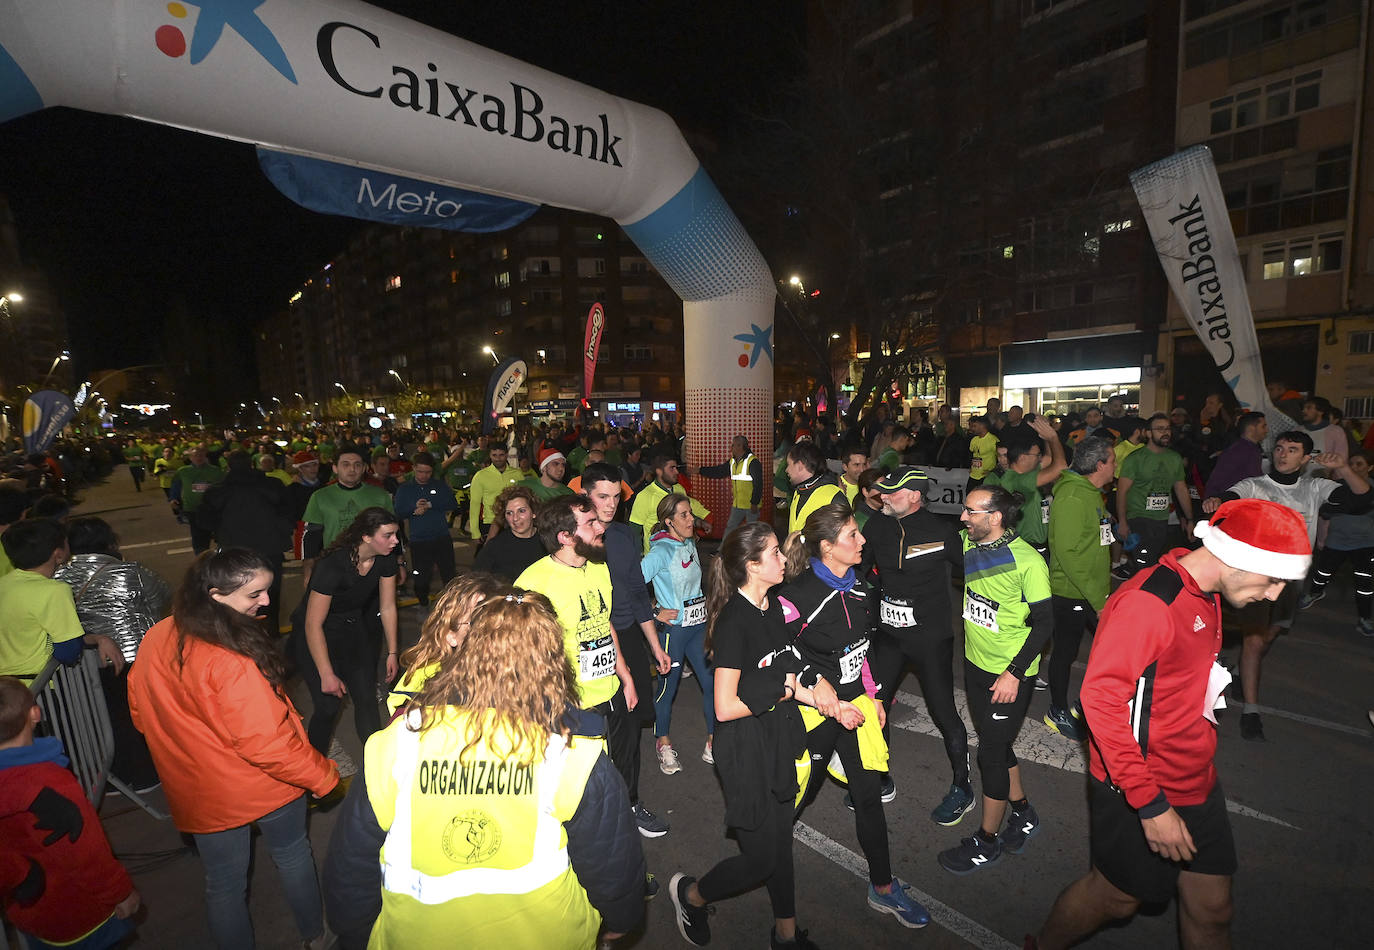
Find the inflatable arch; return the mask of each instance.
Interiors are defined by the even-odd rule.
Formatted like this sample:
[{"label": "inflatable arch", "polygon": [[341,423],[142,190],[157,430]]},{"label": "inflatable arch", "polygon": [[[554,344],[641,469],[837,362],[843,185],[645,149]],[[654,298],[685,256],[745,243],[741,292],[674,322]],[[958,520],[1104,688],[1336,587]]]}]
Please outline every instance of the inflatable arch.
[{"label": "inflatable arch", "polygon": [[[56,105],[139,118],[258,145],[264,148],[511,198],[602,214],[618,222],[684,302],[684,349],[689,463],[718,462],[733,434],[744,433],[760,458],[772,458],[774,280],[760,254],[667,115],[352,0],[0,0],[0,121]],[[725,487],[706,483],[720,525],[729,511]]]}]

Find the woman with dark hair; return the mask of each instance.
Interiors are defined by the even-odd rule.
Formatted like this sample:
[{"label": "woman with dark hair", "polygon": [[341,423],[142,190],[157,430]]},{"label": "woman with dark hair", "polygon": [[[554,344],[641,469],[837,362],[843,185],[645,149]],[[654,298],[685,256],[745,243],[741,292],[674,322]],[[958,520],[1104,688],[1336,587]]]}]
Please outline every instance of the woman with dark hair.
[{"label": "woman with dark hair", "polygon": [[563,628],[545,596],[500,585],[473,608],[464,627],[427,626],[426,639],[435,666],[396,719],[367,743],[365,767],[354,781],[334,828],[324,875],[328,913],[344,948],[468,946],[522,950],[595,947],[603,925],[610,940],[635,927],[644,915],[645,865],[625,787],[598,738],[575,735],[567,711],[580,700],[576,675],[563,650]]},{"label": "woman with dark hair", "polygon": [[[138,563],[121,559],[117,536],[109,524],[96,516],[73,519],[68,526],[68,545],[72,555],[66,564],[58,568],[53,577],[70,585],[78,617],[85,633],[109,637],[117,644],[127,664],[133,664],[144,635],[155,623],[167,616],[171,598],[171,587],[157,574]],[[115,745],[112,774],[139,792],[156,787],[158,780],[143,736],[134,728],[128,712],[127,679],[110,667],[101,668],[102,685],[110,715]]]},{"label": "woman with dark hair", "polygon": [[707,648],[714,648],[715,760],[724,791],[726,824],[735,832],[741,853],[718,863],[699,880],[679,871],[671,880],[669,894],[676,909],[678,929],[687,941],[701,947],[710,941],[708,904],[765,884],[775,917],[772,947],[814,948],[805,931],[796,927],[792,828],[798,790],[797,761],[806,749],[806,734],[796,701],[810,705],[854,728],[860,717],[851,705],[839,702],[834,689],[822,678],[805,687],[797,675],[804,666],[785,625],[782,605],[769,591],[783,580],[784,561],[771,525],[756,521],[736,527],[724,537],[707,590]]},{"label": "woman with dark hair", "polygon": [[222,950],[253,948],[255,939],[246,901],[253,824],[258,827],[281,877],[283,891],[307,948],[324,948],[333,938],[325,928],[313,856],[306,832],[306,791],[323,797],[339,783],[336,766],[310,747],[300,717],[284,690],[285,665],[269,633],[254,618],[266,601],[273,576],[265,559],[244,549],[226,549],[197,558],[174,596],[172,616],[154,625],[144,638],[128,680],[132,721],[146,736],[178,830],[194,836],[206,875],[206,902],[212,936]]},{"label": "woman with dark hair", "polygon": [[868,905],[879,912],[890,913],[905,927],[918,928],[929,924],[929,912],[905,893],[905,885],[892,874],[884,800],[895,798],[895,787],[887,798],[882,784],[889,756],[882,732],[886,712],[866,690],[863,674],[871,629],[875,626],[873,606],[856,572],[865,540],[847,503],[842,498],[811,512],[800,531],[789,536],[784,546],[787,583],[777,592],[789,633],[793,636],[803,662],[802,683],[817,675],[833,685],[840,702],[853,705],[861,715],[860,729],[803,709],[803,719],[808,731],[807,746],[812,767],[803,802],[812,800],[824,781],[826,770],[816,765],[837,757],[850,790],[845,803],[854,810],[857,837],[869,868]]},{"label": "woman with dark hair", "polygon": [[535,521],[540,505],[533,492],[525,485],[512,485],[505,488],[496,498],[493,522],[498,531],[479,550],[474,561],[473,570],[493,574],[507,581],[514,581],[532,564],[548,554],[535,530]]},{"label": "woman with dark hair", "polygon": [[352,694],[358,738],[363,742],[381,727],[377,690],[378,619],[387,649],[385,669],[387,683],[394,681],[399,671],[396,609],[398,518],[382,507],[366,507],[323,553],[316,563],[305,595],[293,614],[292,648],[300,671],[312,698],[313,710],[308,729],[311,744],[323,754],[328,748],[345,693]]}]

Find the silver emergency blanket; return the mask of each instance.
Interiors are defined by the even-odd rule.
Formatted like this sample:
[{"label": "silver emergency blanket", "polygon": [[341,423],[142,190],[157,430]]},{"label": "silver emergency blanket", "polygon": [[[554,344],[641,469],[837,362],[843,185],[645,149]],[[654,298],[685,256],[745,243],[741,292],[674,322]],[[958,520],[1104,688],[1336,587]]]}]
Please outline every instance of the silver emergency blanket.
[{"label": "silver emergency blanket", "polygon": [[149,628],[167,615],[171,596],[170,585],[158,575],[136,562],[124,561],[107,554],[83,554],[72,556],[68,563],[59,568],[54,576],[71,587],[81,625],[87,634],[104,635],[113,639],[127,662],[133,662],[142,639]]}]

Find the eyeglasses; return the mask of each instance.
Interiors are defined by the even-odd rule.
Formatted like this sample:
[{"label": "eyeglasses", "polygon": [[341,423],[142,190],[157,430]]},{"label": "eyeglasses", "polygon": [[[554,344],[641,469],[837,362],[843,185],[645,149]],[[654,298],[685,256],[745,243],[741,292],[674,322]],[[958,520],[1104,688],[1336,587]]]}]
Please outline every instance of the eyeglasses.
[{"label": "eyeglasses", "polygon": [[971,508],[967,506],[962,506],[963,513],[972,514],[990,513],[991,510],[987,509],[981,509]]}]

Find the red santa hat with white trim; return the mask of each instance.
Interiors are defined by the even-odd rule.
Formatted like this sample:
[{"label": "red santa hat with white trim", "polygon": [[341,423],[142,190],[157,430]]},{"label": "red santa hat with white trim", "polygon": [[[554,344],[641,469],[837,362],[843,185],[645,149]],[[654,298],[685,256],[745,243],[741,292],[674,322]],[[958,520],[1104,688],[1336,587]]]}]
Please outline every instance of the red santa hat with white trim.
[{"label": "red santa hat with white trim", "polygon": [[1275,578],[1299,580],[1306,576],[1311,562],[1312,552],[1305,519],[1293,509],[1275,502],[1257,499],[1238,499],[1224,502],[1212,516],[1211,521],[1197,523],[1193,531],[1202,541],[1205,548],[1230,567]]},{"label": "red santa hat with white trim", "polygon": [[551,447],[547,447],[540,450],[538,454],[538,463],[541,474],[547,465],[554,461],[561,460],[565,460],[564,454],[557,450]]}]

